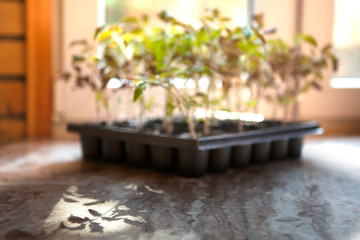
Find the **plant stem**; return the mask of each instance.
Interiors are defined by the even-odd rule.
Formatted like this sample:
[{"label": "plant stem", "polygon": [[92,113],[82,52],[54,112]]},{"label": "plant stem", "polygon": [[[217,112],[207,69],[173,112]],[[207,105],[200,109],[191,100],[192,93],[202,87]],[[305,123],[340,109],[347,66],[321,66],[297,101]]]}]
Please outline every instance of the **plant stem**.
[{"label": "plant stem", "polygon": [[238,125],[238,130],[239,132],[243,132],[244,130],[243,126],[243,122],[240,118],[239,116]]},{"label": "plant stem", "polygon": [[298,77],[296,75],[294,78],[294,82],[293,99],[294,103],[292,105],[291,121],[294,122],[298,121],[297,120],[298,110],[298,102],[297,98],[299,89],[299,86],[300,82]]},{"label": "plant stem", "polygon": [[272,119],[275,120],[277,119],[277,115],[278,101],[279,100],[275,99],[273,104],[272,115]]},{"label": "plant stem", "polygon": [[96,99],[95,106],[95,123],[98,124],[101,122],[101,103],[97,100]]},{"label": "plant stem", "polygon": [[209,134],[209,122],[208,113],[210,106],[210,90],[208,93],[208,98],[205,105],[205,114],[204,118],[203,133],[205,136]]},{"label": "plant stem", "polygon": [[106,107],[107,122],[108,127],[111,127],[113,123],[112,118],[111,109],[108,107]]},{"label": "plant stem", "polygon": [[[166,90],[165,94],[165,98],[164,113],[163,117],[162,124],[163,129],[167,129],[169,128],[168,113],[168,107],[169,95],[169,91]],[[168,132],[169,134],[169,129]]]},{"label": "plant stem", "polygon": [[283,121],[282,120],[283,124],[284,125],[285,125],[287,121],[287,118],[289,110],[289,104],[286,102],[284,106]]},{"label": "plant stem", "polygon": [[241,80],[239,79],[240,80],[238,84],[237,91],[237,100],[238,98],[237,106],[239,115],[238,118],[238,131],[241,132],[243,131],[243,123],[241,119],[240,118],[240,114],[242,110],[242,106],[244,94],[243,95]]},{"label": "plant stem", "polygon": [[225,95],[226,100],[226,104],[229,109],[233,109],[231,107],[232,104],[230,103],[232,102],[231,100],[231,96],[230,89],[226,89],[224,93]]},{"label": "plant stem", "polygon": [[185,109],[185,113],[188,120],[188,126],[190,134],[192,139],[196,139],[195,127],[193,121],[192,116],[191,109],[187,107],[187,105],[184,99],[183,99],[181,94],[174,88],[167,89],[172,92],[174,97],[178,100],[179,104]]},{"label": "plant stem", "polygon": [[196,136],[195,129],[192,117],[191,110],[189,109],[187,109],[186,113],[188,120],[189,131],[192,139],[196,139]]},{"label": "plant stem", "polygon": [[287,89],[291,89],[291,80],[290,82],[288,78],[285,78],[284,81],[285,86],[284,103],[283,102],[284,106],[283,121],[283,125],[285,125],[287,121],[288,117],[289,109],[289,105],[291,94],[291,92]]},{"label": "plant stem", "polygon": [[262,92],[261,86],[258,85],[256,91],[256,100],[255,98],[256,102],[254,108],[254,113],[258,114],[259,112],[259,108],[261,96],[261,92]]},{"label": "plant stem", "polygon": [[167,132],[168,134],[172,134],[173,130],[173,115],[171,114],[169,118],[169,120],[167,128]]},{"label": "plant stem", "polygon": [[[208,112],[211,110],[213,111],[213,109],[211,109],[211,97],[212,97],[213,90],[215,83],[215,78],[213,75],[209,78],[209,82],[208,93],[207,100],[205,106],[205,111],[204,124],[203,133],[205,136],[209,135],[209,130],[210,126],[209,121]],[[213,116],[213,114],[210,115]]]},{"label": "plant stem", "polygon": [[138,126],[138,130],[141,131],[143,130],[144,116],[144,97],[142,94],[140,97],[139,107],[140,109],[139,119]]},{"label": "plant stem", "polygon": [[129,99],[128,101],[128,99],[131,95],[130,93],[129,95],[129,90],[132,90],[128,87],[123,88],[125,89],[119,91],[119,116],[118,114],[119,121],[127,121],[128,119],[128,110],[127,108]]},{"label": "plant stem", "polygon": [[108,92],[104,91],[103,95],[104,99],[106,99],[107,100],[103,103],[104,105],[104,106],[106,113],[106,123],[108,127],[111,127],[113,123],[111,108],[111,103],[110,105],[111,99],[111,92]]}]

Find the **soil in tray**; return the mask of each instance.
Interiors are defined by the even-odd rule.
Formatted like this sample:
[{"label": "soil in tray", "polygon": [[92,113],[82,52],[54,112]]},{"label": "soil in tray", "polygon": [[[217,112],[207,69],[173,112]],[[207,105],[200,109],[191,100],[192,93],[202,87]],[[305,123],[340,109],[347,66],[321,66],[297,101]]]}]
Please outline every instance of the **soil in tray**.
[{"label": "soil in tray", "polygon": [[[239,125],[238,121],[234,120],[217,120],[214,124],[209,127],[209,136],[213,136],[221,134],[232,133],[239,132]],[[267,129],[273,127],[278,127],[284,125],[282,122],[278,121],[274,121],[266,120],[268,121],[258,122],[243,121],[242,124],[243,131],[249,131],[263,129]],[[147,133],[156,133],[154,134],[163,133],[167,133],[167,130],[163,126],[161,119],[156,119],[147,121],[144,126],[143,131]],[[188,125],[184,118],[178,118],[180,117],[174,119],[172,135],[177,135],[188,134]],[[137,129],[137,125],[136,120],[131,120],[129,121],[119,122],[115,122],[112,126],[123,128]],[[203,133],[204,122],[200,121],[196,123],[195,130],[198,137],[204,136]],[[287,123],[286,125],[291,125],[291,123]],[[105,126],[105,122],[101,124]]]}]

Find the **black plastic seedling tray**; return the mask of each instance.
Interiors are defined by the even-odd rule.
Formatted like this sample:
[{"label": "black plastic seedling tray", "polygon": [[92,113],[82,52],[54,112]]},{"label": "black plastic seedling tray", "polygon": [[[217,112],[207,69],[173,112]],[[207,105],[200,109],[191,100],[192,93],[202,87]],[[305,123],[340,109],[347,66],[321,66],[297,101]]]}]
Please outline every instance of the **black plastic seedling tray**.
[{"label": "black plastic seedling tray", "polygon": [[68,131],[80,133],[83,158],[89,160],[118,163],[126,163],[134,167],[150,167],[160,171],[177,171],[187,177],[199,177],[204,175],[208,172],[224,172],[230,167],[244,167],[251,163],[265,163],[270,160],[278,160],[286,158],[300,158],[302,149],[303,139],[306,135],[322,134],[323,130],[316,121],[294,123],[266,128],[233,133],[226,133],[194,139],[181,135],[173,135],[162,133],[139,132],[135,129],[120,127],[108,127],[104,125],[86,124],[68,124]]}]

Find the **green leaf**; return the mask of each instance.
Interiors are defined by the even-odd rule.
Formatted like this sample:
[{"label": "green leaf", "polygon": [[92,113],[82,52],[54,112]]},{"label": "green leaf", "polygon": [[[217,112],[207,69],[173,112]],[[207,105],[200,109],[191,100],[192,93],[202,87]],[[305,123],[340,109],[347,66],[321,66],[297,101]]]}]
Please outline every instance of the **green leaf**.
[{"label": "green leaf", "polygon": [[84,56],[80,55],[73,55],[72,58],[72,62],[74,63],[79,62],[83,62],[85,60]]},{"label": "green leaf", "polygon": [[330,60],[331,58],[332,66],[333,66],[332,69],[334,72],[338,70],[339,61],[337,57],[335,55],[331,54],[329,54]]},{"label": "green leaf", "polygon": [[298,33],[296,37],[295,38],[295,44],[298,45],[302,45],[300,44],[304,41],[316,47],[317,46],[317,42],[316,42],[315,38],[310,35],[305,35],[301,33]]},{"label": "green leaf", "polygon": [[211,17],[205,17],[205,19],[209,21],[213,21],[215,19]]},{"label": "green leaf", "polygon": [[188,100],[185,100],[185,106],[188,110],[191,109],[192,105],[192,102]]},{"label": "green leaf", "polygon": [[302,93],[306,93],[312,86],[312,82],[310,82],[306,84],[301,90]]},{"label": "green leaf", "polygon": [[305,41],[310,44],[316,47],[317,46],[317,42],[314,37],[313,37],[309,35],[305,35],[304,38]]},{"label": "green leaf", "polygon": [[135,23],[139,23],[139,20],[137,18],[133,17],[126,17],[122,19],[122,22],[131,23],[129,22]]},{"label": "green leaf", "polygon": [[279,103],[282,105],[286,105],[287,102],[286,98],[282,97],[279,98]]},{"label": "green leaf", "polygon": [[220,21],[224,22],[231,21],[231,18],[227,17],[223,17],[219,19],[221,20]]},{"label": "green leaf", "polygon": [[148,100],[145,105],[145,109],[149,111],[154,107],[155,100],[154,96],[150,96]]},{"label": "green leaf", "polygon": [[96,39],[98,35],[106,26],[106,25],[98,27],[95,29],[95,32],[93,38],[94,39]]},{"label": "green leaf", "polygon": [[136,102],[142,94],[144,90],[141,88],[135,88],[133,99],[133,102]]},{"label": "green leaf", "polygon": [[222,29],[218,29],[218,30],[213,31],[211,35],[211,38],[214,39],[218,38],[220,36]]},{"label": "green leaf", "polygon": [[102,96],[100,91],[96,91],[95,95],[96,101],[97,102],[99,102],[101,100]]},{"label": "green leaf", "polygon": [[81,45],[88,46],[88,41],[83,39],[84,40],[75,40],[71,42],[69,46],[72,47],[77,45]]},{"label": "green leaf", "polygon": [[196,97],[207,98],[207,95],[205,93],[201,92],[197,92],[195,95]]},{"label": "green leaf", "polygon": [[74,65],[76,66],[73,66],[74,71],[76,71],[79,75],[81,73],[81,69],[78,65]]},{"label": "green leaf", "polygon": [[110,107],[110,105],[106,98],[104,97],[101,91],[96,91],[96,102],[101,102],[105,108],[109,109]]},{"label": "green leaf", "polygon": [[[196,123],[200,123],[205,121],[206,120],[202,117],[200,117],[196,119]],[[188,121],[187,120],[187,122],[188,122]]]},{"label": "green leaf", "polygon": [[331,44],[328,44],[324,46],[321,51],[324,55],[325,54],[329,53],[332,47]]},{"label": "green leaf", "polygon": [[148,19],[149,19],[147,15],[143,15],[142,18],[144,23],[147,24],[148,23]]},{"label": "green leaf", "polygon": [[166,115],[168,116],[172,116],[173,113],[176,108],[176,105],[173,103],[171,98],[168,98],[167,102],[166,103]]},{"label": "green leaf", "polygon": [[144,91],[147,87],[149,83],[150,82],[144,82],[137,84],[135,87],[134,95],[133,98],[133,102],[136,102],[140,97],[143,93]]},{"label": "green leaf", "polygon": [[261,41],[261,42],[265,44],[266,42],[266,41],[263,35],[258,31],[253,29],[255,33],[255,34]]},{"label": "green leaf", "polygon": [[159,18],[164,21],[169,21],[170,17],[171,18],[165,10],[162,10],[158,15]]},{"label": "green leaf", "polygon": [[63,72],[59,74],[58,77],[58,78],[62,79],[66,81],[70,80],[71,76],[71,73],[69,72]]},{"label": "green leaf", "polygon": [[296,45],[300,45],[303,40],[303,37],[304,35],[300,33],[298,33],[295,37],[295,43]]},{"label": "green leaf", "polygon": [[314,88],[319,91],[323,90],[322,89],[322,86],[317,82],[316,81],[312,81],[311,83],[313,88]]},{"label": "green leaf", "polygon": [[125,33],[121,35],[121,37],[123,40],[123,41],[128,43],[129,42],[134,39],[134,34],[129,32],[127,33]]},{"label": "green leaf", "polygon": [[232,112],[230,109],[226,108],[221,108],[220,111],[221,111],[230,112],[228,113]]},{"label": "green leaf", "polygon": [[256,106],[257,102],[257,100],[252,100],[248,102],[247,105],[247,106],[251,108],[255,106]]},{"label": "green leaf", "polygon": [[217,18],[218,18],[220,13],[218,9],[216,8],[214,9],[213,10],[213,15]]},{"label": "green leaf", "polygon": [[201,29],[198,34],[198,41],[201,43],[207,42],[209,38],[207,33],[204,28],[201,28]]}]

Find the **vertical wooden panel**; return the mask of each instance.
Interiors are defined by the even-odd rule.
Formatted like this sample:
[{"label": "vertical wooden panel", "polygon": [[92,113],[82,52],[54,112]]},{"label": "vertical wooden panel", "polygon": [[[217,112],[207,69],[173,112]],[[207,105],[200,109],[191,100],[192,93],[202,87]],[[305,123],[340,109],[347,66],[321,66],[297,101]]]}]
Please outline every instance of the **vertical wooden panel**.
[{"label": "vertical wooden panel", "polygon": [[25,72],[25,46],[23,41],[13,40],[0,40],[0,75],[23,75]]},{"label": "vertical wooden panel", "polygon": [[1,119],[0,117],[0,140],[15,140],[23,138],[25,134],[25,121],[22,119],[11,118],[7,119]]},{"label": "vertical wooden panel", "polygon": [[12,36],[20,36],[24,35],[25,30],[24,11],[24,3],[21,1],[0,1],[0,33],[1,35]]},{"label": "vertical wooden panel", "polygon": [[51,33],[51,0],[25,0],[26,14],[26,61],[27,65],[26,69],[27,105],[27,136],[30,138],[34,138],[49,137],[51,134],[51,55],[51,41],[50,37]]},{"label": "vertical wooden panel", "polygon": [[19,116],[19,115],[23,116],[25,113],[25,89],[24,82],[22,81],[0,81],[0,115],[6,116],[10,116],[14,115]]}]

